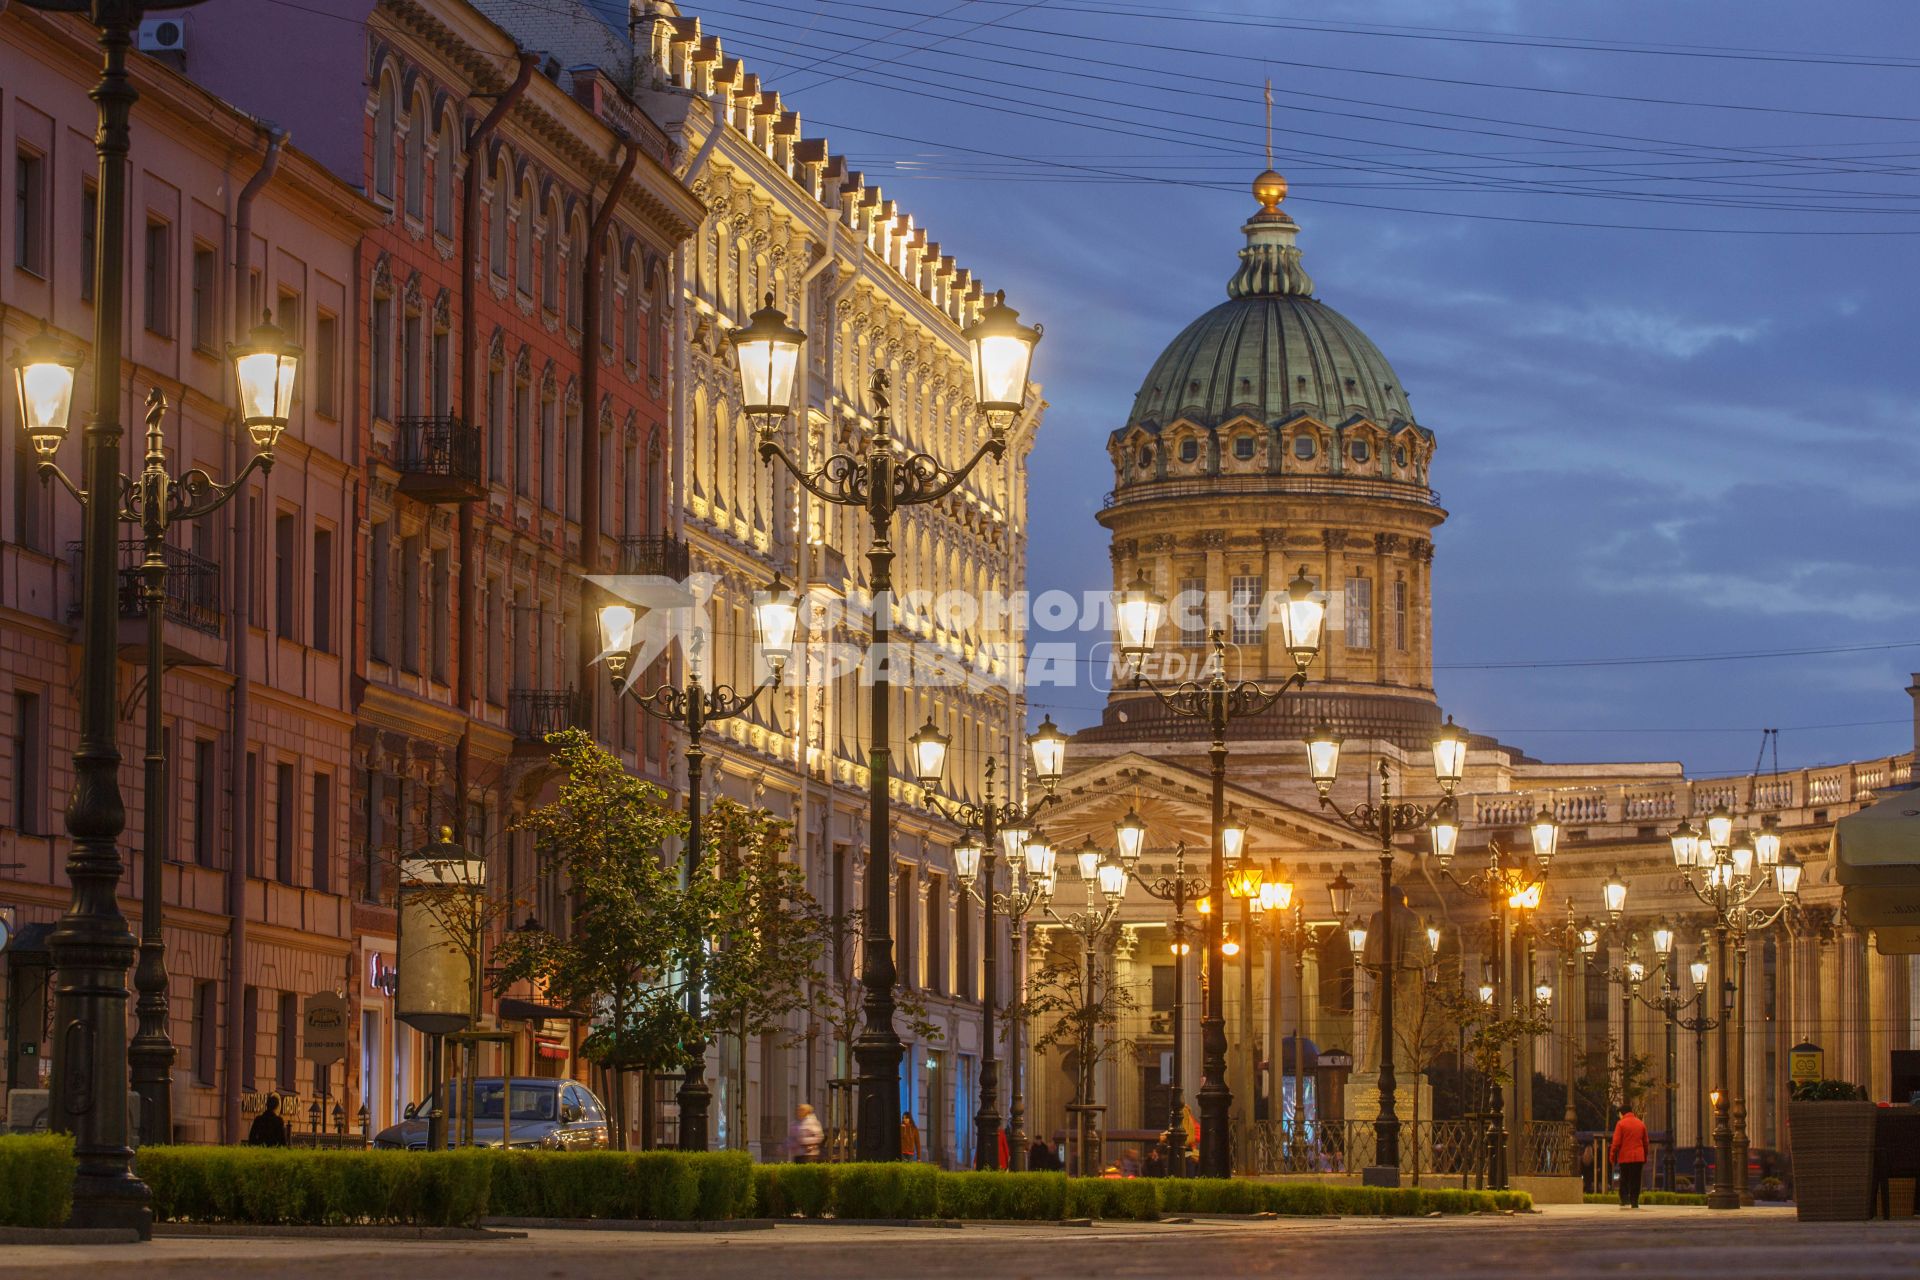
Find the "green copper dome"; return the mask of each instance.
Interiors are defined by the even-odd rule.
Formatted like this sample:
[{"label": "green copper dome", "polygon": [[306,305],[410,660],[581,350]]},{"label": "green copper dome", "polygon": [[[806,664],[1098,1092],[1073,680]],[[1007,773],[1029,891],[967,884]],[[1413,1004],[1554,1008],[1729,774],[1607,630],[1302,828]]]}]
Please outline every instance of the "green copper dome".
[{"label": "green copper dome", "polygon": [[1294,221],[1261,192],[1264,206],[1243,228],[1249,242],[1228,288],[1229,300],[1200,316],[1173,340],[1150,369],[1136,397],[1128,422],[1156,428],[1183,419],[1211,428],[1241,415],[1272,425],[1306,414],[1334,427],[1360,416],[1391,430],[1414,419],[1407,397],[1392,367],[1372,341],[1345,317],[1312,296],[1313,282],[1301,264]]}]

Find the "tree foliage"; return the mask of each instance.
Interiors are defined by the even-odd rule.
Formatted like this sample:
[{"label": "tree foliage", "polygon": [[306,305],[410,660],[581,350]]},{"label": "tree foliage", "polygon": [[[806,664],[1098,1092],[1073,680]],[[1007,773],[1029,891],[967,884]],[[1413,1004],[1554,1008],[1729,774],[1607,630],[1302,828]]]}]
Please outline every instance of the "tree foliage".
[{"label": "tree foliage", "polygon": [[1137,1009],[1138,1003],[1129,987],[1102,975],[1096,958],[1090,999],[1084,959],[1079,948],[1048,954],[1040,968],[1030,977],[1025,998],[1008,1009],[1009,1021],[1023,1016],[1037,1032],[1031,1042],[1031,1051],[1040,1055],[1058,1047],[1070,1050],[1082,1065],[1081,1078],[1119,1050],[1131,1048],[1131,1041],[1116,1034],[1122,1018]]}]

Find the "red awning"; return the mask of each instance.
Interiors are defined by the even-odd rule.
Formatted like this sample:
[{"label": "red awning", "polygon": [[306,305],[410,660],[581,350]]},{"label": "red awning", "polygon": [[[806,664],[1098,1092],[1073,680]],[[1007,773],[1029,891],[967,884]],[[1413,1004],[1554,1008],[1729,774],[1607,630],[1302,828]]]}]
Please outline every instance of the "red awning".
[{"label": "red awning", "polygon": [[569,1058],[569,1048],[565,1040],[542,1037],[536,1037],[534,1043],[535,1052],[540,1058],[562,1060]]}]

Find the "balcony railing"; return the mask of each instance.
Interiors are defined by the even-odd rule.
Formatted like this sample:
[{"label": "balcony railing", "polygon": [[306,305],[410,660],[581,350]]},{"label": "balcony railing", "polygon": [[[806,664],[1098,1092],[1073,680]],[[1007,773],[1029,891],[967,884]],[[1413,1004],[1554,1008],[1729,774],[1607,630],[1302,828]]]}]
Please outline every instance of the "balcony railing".
[{"label": "balcony railing", "polygon": [[482,443],[480,431],[451,416],[411,416],[398,419],[394,465],[401,474],[400,491],[425,502],[460,502],[478,500],[485,492],[482,469]]},{"label": "balcony railing", "polygon": [[[222,633],[222,612],[220,565],[182,548],[169,545],[162,548],[166,567],[166,618],[212,637]],[[143,540],[122,539],[118,551],[118,613],[123,618],[142,618],[146,616],[142,567],[146,555]],[[82,544],[75,542],[68,545],[73,574],[73,601],[69,614],[79,615],[82,599]]]},{"label": "balcony railing", "polygon": [[690,569],[689,549],[685,542],[668,534],[625,535],[618,540],[620,573],[624,574],[658,576],[681,582],[688,576]]},{"label": "balcony railing", "polygon": [[544,743],[548,734],[575,727],[586,727],[588,718],[587,697],[570,688],[561,690],[514,689],[509,692],[509,726],[516,739],[528,743]]}]

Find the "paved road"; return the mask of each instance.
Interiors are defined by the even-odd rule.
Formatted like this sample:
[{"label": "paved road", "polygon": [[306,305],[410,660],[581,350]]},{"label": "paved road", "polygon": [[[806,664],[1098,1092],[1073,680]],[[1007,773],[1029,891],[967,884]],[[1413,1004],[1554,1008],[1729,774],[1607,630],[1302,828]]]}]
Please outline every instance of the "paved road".
[{"label": "paved road", "polygon": [[378,1277],[382,1280],[608,1278],[848,1280],[852,1277],[1023,1280],[1028,1277],[1199,1277],[1268,1276],[1449,1280],[1456,1277],[1631,1277],[1635,1280],[1869,1280],[1920,1277],[1920,1222],[1802,1225],[1780,1209],[1719,1216],[1699,1209],[1644,1209],[1638,1213],[1585,1205],[1503,1218],[1402,1220],[1306,1219],[1080,1227],[988,1224],[954,1229],[785,1224],[770,1230],[701,1234],[534,1231],[527,1238],[467,1243],[321,1240],[163,1238],[145,1246],[11,1248],[0,1252],[0,1276],[77,1276],[113,1265],[139,1277]]}]

